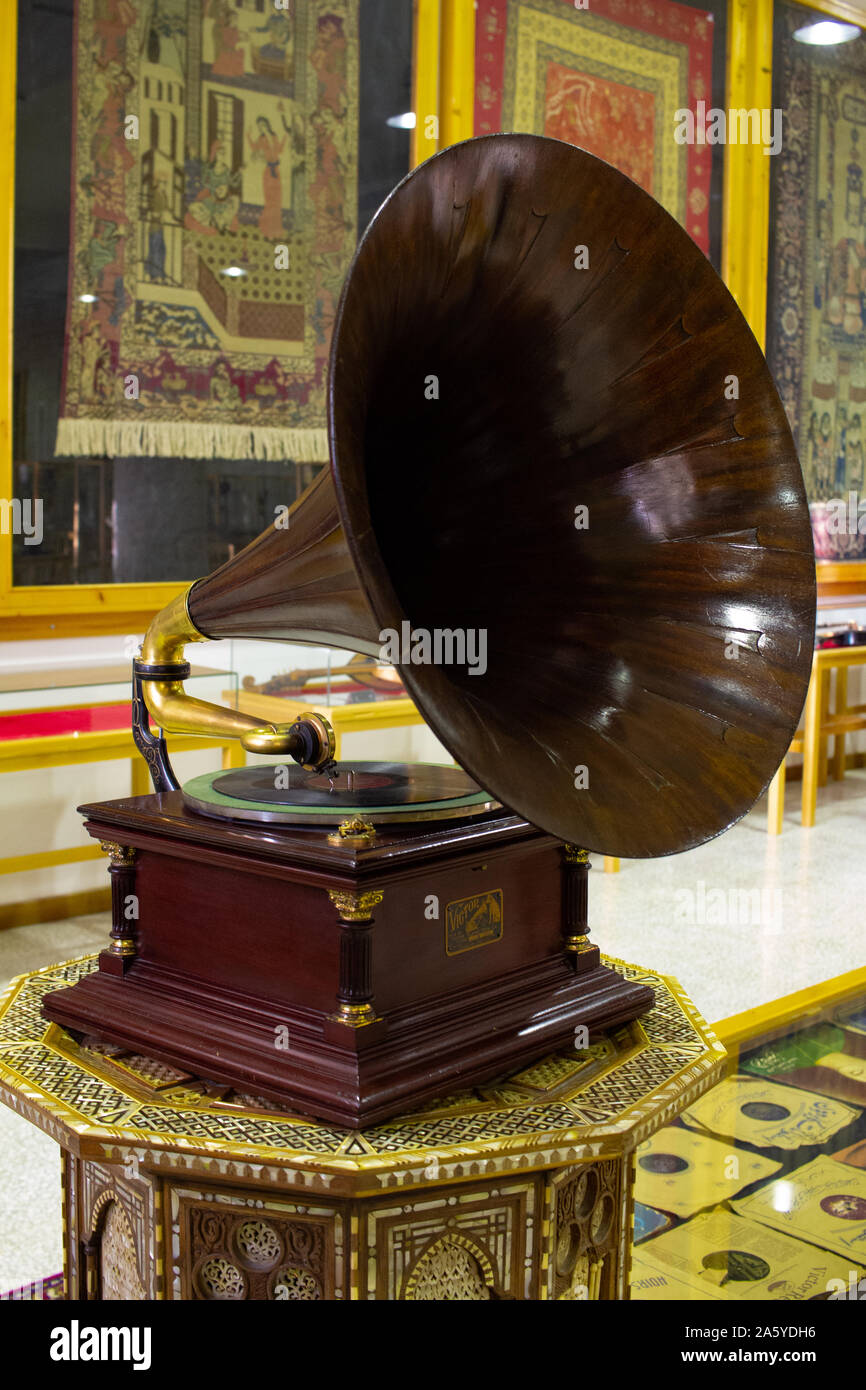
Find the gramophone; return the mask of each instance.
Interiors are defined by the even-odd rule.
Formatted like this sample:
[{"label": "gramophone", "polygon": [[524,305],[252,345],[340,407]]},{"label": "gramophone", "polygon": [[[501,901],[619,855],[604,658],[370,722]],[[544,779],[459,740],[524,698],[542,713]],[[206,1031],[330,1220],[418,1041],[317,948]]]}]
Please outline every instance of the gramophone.
[{"label": "gramophone", "polygon": [[[687,235],[648,193],[582,149],[535,135],[486,136],[447,149],[410,174],[386,200],[362,239],[344,287],[332,338],[329,384],[330,462],[288,515],[155,617],[134,666],[134,735],[152,770],[155,794],[81,807],[89,832],[108,848],[113,889],[113,937],[93,974],[44,998],[44,1013],[77,1034],[126,1046],[198,1075],[356,1127],[485,1080],[573,1041],[578,1028],[602,1029],[637,1017],[653,1003],[651,991],[601,962],[587,923],[588,852],[640,859],[689,849],[722,832],[752,807],[790,745],[810,677],[815,611],[815,572],[808,507],[790,430],[760,350],[725,286]],[[183,691],[188,643],[230,637],[313,643],[395,656],[402,682],[459,767],[334,764],[332,731],[319,713],[279,726],[193,699]],[[162,731],[237,736],[245,748],[277,760],[177,784]]]}]

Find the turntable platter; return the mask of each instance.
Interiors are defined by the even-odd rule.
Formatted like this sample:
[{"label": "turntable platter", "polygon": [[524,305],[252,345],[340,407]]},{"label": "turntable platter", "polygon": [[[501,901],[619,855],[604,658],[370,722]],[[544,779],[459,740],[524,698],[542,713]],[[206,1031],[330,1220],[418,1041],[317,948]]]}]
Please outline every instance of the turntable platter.
[{"label": "turntable platter", "polygon": [[[334,778],[293,765],[262,764],[193,778],[183,789],[184,804],[192,811],[224,819],[291,824],[334,824],[355,814],[376,823],[472,817],[498,809],[499,804],[459,768],[451,766],[373,762],[342,763]],[[279,784],[274,772],[281,767]]]}]

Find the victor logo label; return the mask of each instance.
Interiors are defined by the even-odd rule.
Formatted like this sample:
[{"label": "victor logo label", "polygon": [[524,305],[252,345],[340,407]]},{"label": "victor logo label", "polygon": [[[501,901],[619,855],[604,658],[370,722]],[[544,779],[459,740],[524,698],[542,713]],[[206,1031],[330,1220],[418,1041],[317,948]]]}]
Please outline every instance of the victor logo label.
[{"label": "victor logo label", "polygon": [[503,933],[503,895],[501,889],[447,903],[445,916],[446,950],[449,955],[459,954],[500,940]]}]

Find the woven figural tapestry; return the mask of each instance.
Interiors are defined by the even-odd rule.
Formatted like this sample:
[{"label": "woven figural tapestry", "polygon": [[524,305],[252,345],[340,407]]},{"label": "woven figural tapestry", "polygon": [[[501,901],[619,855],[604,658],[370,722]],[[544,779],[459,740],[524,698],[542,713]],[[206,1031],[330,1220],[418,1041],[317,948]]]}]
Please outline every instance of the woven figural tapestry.
[{"label": "woven figural tapestry", "polygon": [[811,506],[818,558],[860,558],[866,551],[866,538],[856,524],[826,528],[827,500],[862,496],[864,480],[864,424],[866,420],[866,154],[866,42],[864,38],[826,49],[795,42],[792,31],[816,17],[815,12],[784,4],[777,15],[774,103],[785,110],[785,135],[780,153],[773,161],[768,322],[768,359],[793,430]]},{"label": "woven figural tapestry", "polygon": [[712,102],[713,15],[669,0],[593,0],[585,9],[577,9],[572,0],[477,0],[475,135],[502,130],[530,131],[577,144],[614,165],[653,195],[689,232],[706,254],[709,250],[711,151],[706,144],[677,144],[674,139],[676,110],[695,109],[698,101]]},{"label": "woven figural tapestry", "polygon": [[340,288],[357,242],[358,0],[306,0],[283,7],[252,0],[77,0],[72,226],[63,390],[56,448],[59,455],[326,459],[325,372],[331,329]]}]

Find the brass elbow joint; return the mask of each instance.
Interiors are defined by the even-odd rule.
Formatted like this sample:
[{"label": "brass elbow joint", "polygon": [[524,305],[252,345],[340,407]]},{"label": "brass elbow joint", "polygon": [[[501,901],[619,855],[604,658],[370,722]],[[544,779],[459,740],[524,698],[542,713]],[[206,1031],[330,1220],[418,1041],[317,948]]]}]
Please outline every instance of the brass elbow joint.
[{"label": "brass elbow joint", "polygon": [[187,643],[209,640],[194,624],[189,614],[188,589],[169,604],[154,618],[145,635],[136,669],[141,678],[145,703],[155,723],[164,731],[212,738],[225,737],[238,738],[245,749],[259,753],[292,756],[309,770],[324,768],[333,763],[335,744],[333,729],[323,716],[311,712],[301,715],[292,725],[263,724],[252,716],[195,698],[185,692],[183,681],[188,672],[183,654]]}]

